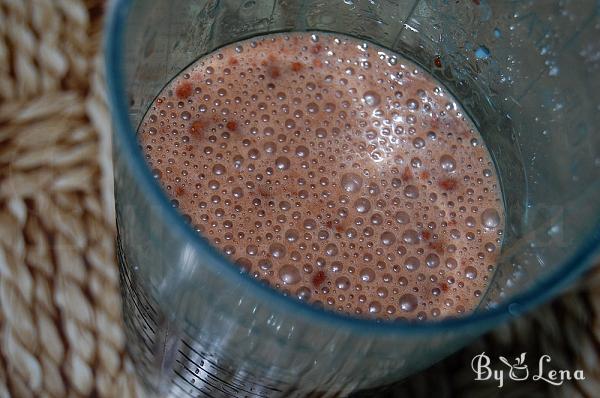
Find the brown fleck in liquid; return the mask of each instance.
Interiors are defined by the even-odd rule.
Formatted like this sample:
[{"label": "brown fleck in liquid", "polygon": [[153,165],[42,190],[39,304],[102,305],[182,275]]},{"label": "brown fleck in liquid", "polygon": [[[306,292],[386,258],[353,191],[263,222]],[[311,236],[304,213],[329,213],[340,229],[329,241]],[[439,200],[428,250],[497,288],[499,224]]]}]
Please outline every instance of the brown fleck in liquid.
[{"label": "brown fleck in liquid", "polygon": [[149,165],[169,196],[194,227],[249,274],[290,295],[335,311],[387,319],[404,318],[423,320],[467,313],[476,307],[489,282],[500,247],[504,216],[500,188],[493,163],[477,131],[455,100],[435,79],[403,57],[347,37],[320,33],[297,33],[265,36],[227,46],[198,60],[169,84],[147,112],[138,134]]}]

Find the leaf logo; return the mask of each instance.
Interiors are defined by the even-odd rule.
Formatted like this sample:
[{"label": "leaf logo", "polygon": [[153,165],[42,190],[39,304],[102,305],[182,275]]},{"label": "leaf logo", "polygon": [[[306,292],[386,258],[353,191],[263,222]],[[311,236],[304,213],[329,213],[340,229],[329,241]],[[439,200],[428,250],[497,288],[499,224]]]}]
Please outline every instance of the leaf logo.
[{"label": "leaf logo", "polygon": [[526,354],[524,351],[519,357],[515,357],[515,361],[514,365],[509,362],[504,356],[499,356],[499,360],[507,366],[509,367],[509,375],[510,379],[517,381],[525,380],[529,377],[529,373],[528,366],[525,364]]}]

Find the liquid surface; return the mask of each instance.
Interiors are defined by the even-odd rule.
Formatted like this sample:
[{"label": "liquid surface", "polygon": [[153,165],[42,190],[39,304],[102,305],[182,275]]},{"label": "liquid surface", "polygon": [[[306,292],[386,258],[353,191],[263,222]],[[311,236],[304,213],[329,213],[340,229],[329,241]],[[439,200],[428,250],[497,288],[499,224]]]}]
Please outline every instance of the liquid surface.
[{"label": "liquid surface", "polygon": [[227,46],[198,60],[165,87],[142,121],[138,137],[152,171],[187,220],[245,271],[286,294],[336,312],[387,319],[403,318],[424,320],[468,313],[477,306],[493,272],[501,241],[504,217],[498,180],[489,154],[479,134],[453,97],[433,78],[405,58],[348,37],[319,33],[295,33],[265,36]]}]

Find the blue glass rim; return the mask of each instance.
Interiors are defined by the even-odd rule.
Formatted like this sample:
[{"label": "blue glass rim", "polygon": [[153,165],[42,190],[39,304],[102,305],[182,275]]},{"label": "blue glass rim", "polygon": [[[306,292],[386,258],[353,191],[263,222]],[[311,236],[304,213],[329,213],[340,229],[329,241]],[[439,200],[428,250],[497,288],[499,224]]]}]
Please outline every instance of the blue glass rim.
[{"label": "blue glass rim", "polygon": [[152,175],[139,148],[135,133],[129,121],[123,72],[123,34],[132,0],[115,0],[110,3],[105,26],[104,47],[108,99],[115,132],[113,138],[122,151],[128,154],[125,161],[147,197],[158,205],[164,222],[172,226],[174,232],[182,236],[206,261],[206,267],[216,267],[235,283],[248,285],[257,299],[268,303],[280,312],[292,311],[299,317],[306,317],[312,323],[327,323],[335,327],[357,333],[411,335],[437,334],[441,333],[479,330],[483,331],[513,316],[519,315],[548,300],[572,282],[588,267],[600,247],[600,218],[596,221],[594,229],[587,241],[573,252],[571,257],[524,291],[515,295],[508,301],[490,309],[459,317],[424,322],[404,321],[390,321],[378,322],[368,319],[352,317],[329,311],[325,311],[286,296],[239,272],[239,267],[235,265],[218,250],[206,242],[186,223],[176,209],[171,206],[168,198]]}]

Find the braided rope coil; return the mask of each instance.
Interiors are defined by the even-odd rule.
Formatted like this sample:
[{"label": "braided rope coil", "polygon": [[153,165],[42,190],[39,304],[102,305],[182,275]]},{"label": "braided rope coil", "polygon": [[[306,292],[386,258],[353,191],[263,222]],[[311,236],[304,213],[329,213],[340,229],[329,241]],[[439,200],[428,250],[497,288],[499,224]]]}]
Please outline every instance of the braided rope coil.
[{"label": "braided rope coil", "polygon": [[46,397],[87,396],[116,397],[139,396],[139,389],[124,349],[117,270],[114,259],[113,235],[112,174],[110,162],[110,120],[104,94],[101,56],[94,56],[99,44],[99,21],[90,21],[87,4],[77,0],[1,0],[0,8],[0,397]]}]

